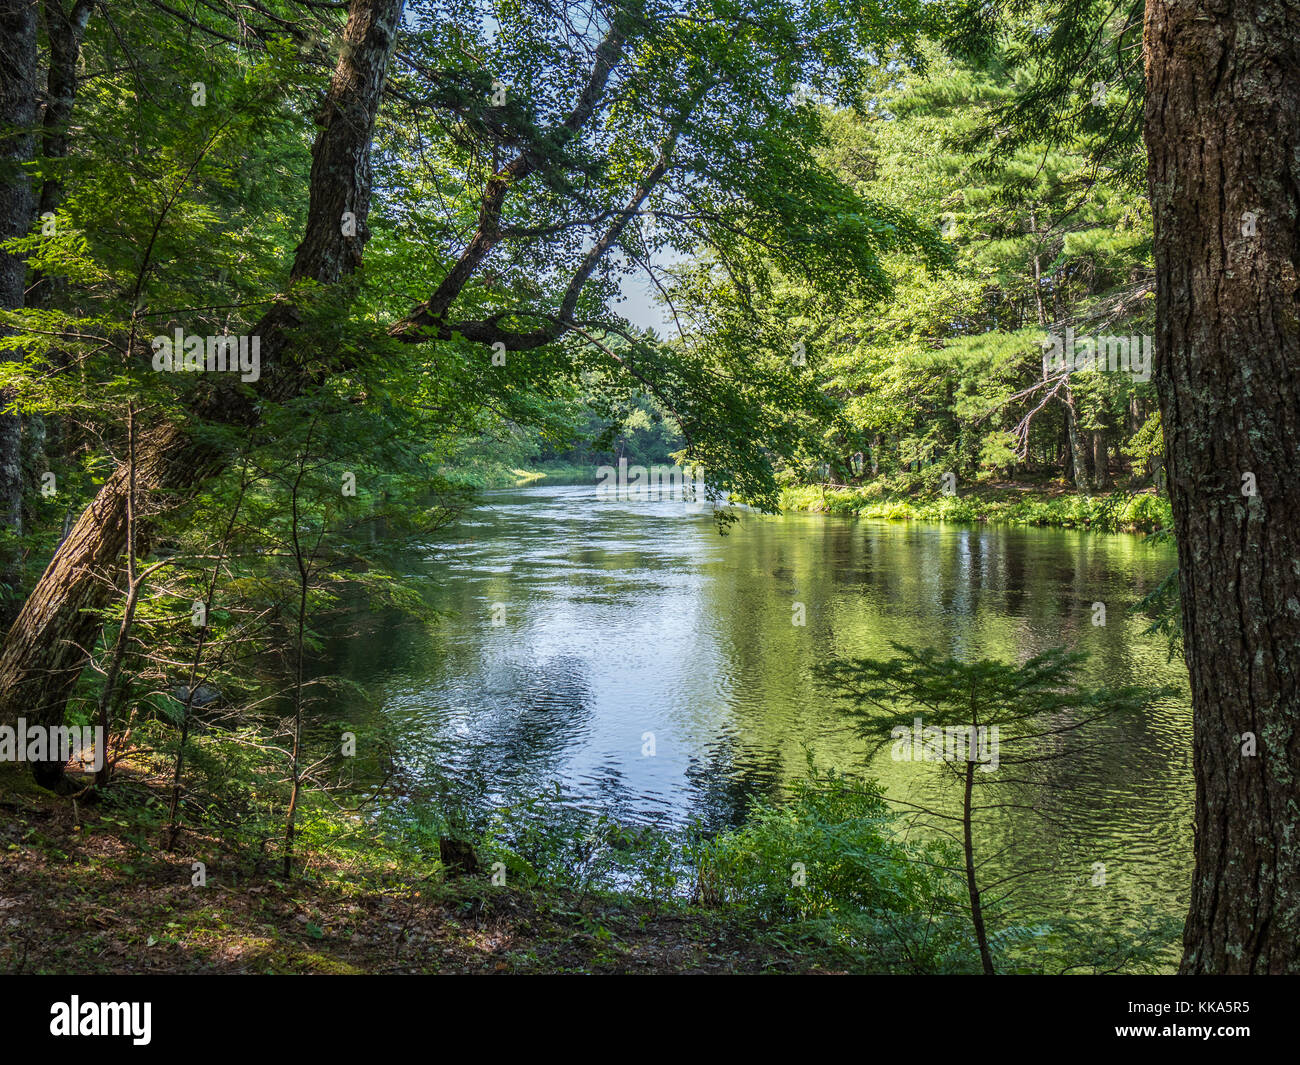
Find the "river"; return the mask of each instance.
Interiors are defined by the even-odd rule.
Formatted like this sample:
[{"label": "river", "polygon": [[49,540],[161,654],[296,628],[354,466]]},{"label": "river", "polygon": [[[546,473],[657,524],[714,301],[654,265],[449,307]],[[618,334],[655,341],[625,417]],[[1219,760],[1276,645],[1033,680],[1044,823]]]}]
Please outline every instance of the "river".
[{"label": "river", "polygon": [[[1045,869],[1025,888],[1029,911],[1132,914],[1146,904],[1170,916],[1184,912],[1191,872],[1191,715],[1184,667],[1129,609],[1175,566],[1174,548],[1137,537],[1060,530],[890,523],[811,515],[764,516],[749,512],[723,537],[704,508],[642,495],[620,500],[599,498],[594,485],[544,485],[490,493],[444,537],[410,553],[408,577],[445,616],[433,630],[391,619],[334,646],[332,667],[365,689],[408,774],[442,780],[470,802],[511,803],[560,784],[576,801],[632,823],[735,825],[754,795],[773,794],[805,772],[809,751],[817,764],[876,776],[893,798],[907,799],[934,782],[917,764],[890,761],[888,748],[873,759],[844,706],[815,677],[816,664],[837,656],[888,656],[893,642],[938,648],[947,654],[1021,660],[1058,643],[1089,652],[1088,677],[1098,683],[1168,683],[1179,691],[1138,718],[1112,720],[1091,729],[1086,755],[1055,771],[1057,785],[1036,812],[1014,811],[981,828],[981,846],[991,852],[1013,843],[1007,863]],[[1092,624],[1097,602],[1106,604],[1106,625]]]}]

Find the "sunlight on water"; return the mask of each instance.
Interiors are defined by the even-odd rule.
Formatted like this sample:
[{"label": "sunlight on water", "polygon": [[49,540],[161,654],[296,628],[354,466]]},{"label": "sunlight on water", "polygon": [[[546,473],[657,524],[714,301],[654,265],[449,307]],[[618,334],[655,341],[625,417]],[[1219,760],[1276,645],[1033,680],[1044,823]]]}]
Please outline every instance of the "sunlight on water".
[{"label": "sunlight on water", "polygon": [[[1097,683],[1169,683],[1184,694],[1157,706],[1143,720],[1113,720],[1095,728],[1081,760],[1056,766],[1038,812],[1013,811],[982,827],[980,845],[988,855],[1014,844],[990,871],[1044,870],[1015,888],[1008,905],[1032,914],[1050,906],[1086,915],[1094,906],[1127,914],[1148,903],[1171,915],[1183,912],[1191,868],[1191,717],[1184,668],[1129,610],[1176,564],[1172,547],[1146,545],[1139,537],[1052,530],[895,524],[803,515],[772,517],[749,514],[725,537],[699,508],[650,498],[598,499],[594,486],[544,486],[490,494],[467,519],[408,566],[446,620],[432,635],[397,621],[336,644],[334,669],[371,690],[413,776],[442,779],[475,802],[517,801],[560,782],[581,800],[622,819],[721,827],[739,821],[751,796],[778,791],[805,770],[809,751],[820,765],[872,774],[899,800],[915,799],[933,788],[933,766],[890,761],[888,749],[873,758],[836,695],[819,685],[813,667],[836,656],[889,656],[893,641],[937,648],[951,655],[1021,660],[1058,643],[1090,652],[1088,679]],[[1108,625],[1092,626],[1092,603],[1106,603]],[[1095,862],[1106,866],[1106,891],[1091,885]],[[807,625],[792,624],[797,602],[803,604]]]}]

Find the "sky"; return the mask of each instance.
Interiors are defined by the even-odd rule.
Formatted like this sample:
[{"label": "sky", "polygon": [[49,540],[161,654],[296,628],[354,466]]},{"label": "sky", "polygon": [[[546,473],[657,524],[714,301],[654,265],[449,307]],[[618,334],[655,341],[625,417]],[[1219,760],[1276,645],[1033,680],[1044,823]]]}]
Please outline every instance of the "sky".
[{"label": "sky", "polygon": [[624,299],[612,308],[634,325],[643,328],[653,328],[663,337],[674,335],[676,328],[667,309],[657,303],[658,291],[650,280],[640,272],[625,277],[619,290]]}]

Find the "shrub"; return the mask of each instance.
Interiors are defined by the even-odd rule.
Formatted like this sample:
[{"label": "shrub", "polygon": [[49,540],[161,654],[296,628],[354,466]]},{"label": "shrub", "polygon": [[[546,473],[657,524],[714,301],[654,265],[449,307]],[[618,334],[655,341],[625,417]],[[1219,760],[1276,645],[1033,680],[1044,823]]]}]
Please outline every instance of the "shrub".
[{"label": "shrub", "polygon": [[697,853],[697,893],[703,904],[744,909],[763,921],[785,922],[846,951],[861,965],[872,970],[906,968],[916,971],[976,971],[979,963],[963,920],[959,883],[941,868],[957,864],[946,843],[906,844],[893,833],[896,816],[889,808],[877,784],[810,767],[808,778],[796,784],[788,802],[754,802],[744,825],[702,844]]}]

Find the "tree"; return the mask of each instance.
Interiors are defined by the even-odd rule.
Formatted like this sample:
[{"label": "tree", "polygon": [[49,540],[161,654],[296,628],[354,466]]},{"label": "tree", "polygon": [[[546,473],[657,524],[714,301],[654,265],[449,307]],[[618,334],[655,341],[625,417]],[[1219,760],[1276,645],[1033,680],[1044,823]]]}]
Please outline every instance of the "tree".
[{"label": "tree", "polygon": [[[0,63],[0,245],[25,234],[30,224],[34,206],[31,176],[25,166],[32,158],[37,110],[38,38],[38,6],[30,0],[3,0],[0,4],[0,37],[5,43],[5,54]],[[0,389],[0,527],[16,538],[22,534],[21,418],[12,407],[13,395],[11,389]],[[0,248],[0,311],[11,311],[24,305],[26,266],[22,257],[5,248]],[[18,584],[18,555],[16,543],[0,543],[0,586]],[[11,332],[7,329],[0,329],[0,336]],[[13,355],[6,351],[3,358],[12,359]]]},{"label": "tree", "polygon": [[1290,0],[1210,5],[1197,0],[1148,0],[1146,27],[1146,127],[1157,274],[1156,372],[1179,557],[1182,629],[1194,707],[1196,800],[1195,872],[1181,964],[1184,973],[1297,973],[1300,969],[1300,489],[1295,473],[1300,453],[1300,327],[1296,311],[1300,238],[1300,6]]},{"label": "tree", "polygon": [[[971,924],[985,976],[997,973],[986,915],[991,911],[985,870],[989,857],[977,855],[973,831],[991,812],[1012,808],[1043,814],[1034,792],[1049,785],[1051,763],[1076,757],[1091,725],[1112,714],[1136,712],[1165,691],[1132,687],[1089,690],[1076,679],[1086,655],[1053,648],[1019,665],[989,659],[970,661],[941,657],[935,650],[894,645],[899,654],[888,660],[856,659],[831,662],[821,673],[835,690],[847,697],[863,719],[863,732],[881,748],[891,743],[895,760],[937,763],[949,781],[962,789],[959,815],[912,803],[949,836],[946,825],[957,821],[963,867],[949,870],[964,881]],[[997,880],[998,887],[1028,874],[1024,871]],[[993,903],[1004,901],[1010,892],[1004,890]]]},{"label": "tree", "polygon": [[[965,43],[986,54],[1002,17],[1012,22],[1013,62],[1031,69],[1036,89],[1016,105],[994,114],[987,129],[1004,129],[992,157],[1037,137],[1059,142],[1082,128],[1090,133],[1098,165],[1132,177],[1145,168],[1153,220],[1156,298],[1155,373],[1177,550],[1182,644],[1189,670],[1195,729],[1196,867],[1184,937],[1184,973],[1300,972],[1300,703],[1295,652],[1300,643],[1300,489],[1292,475],[1300,448],[1300,401],[1294,380],[1300,339],[1295,308],[1300,241],[1296,151],[1300,128],[1300,10],[1289,0],[1217,6],[1194,0],[1146,0],[1142,50],[1135,48],[1138,3],[1059,0],[1044,5],[965,5]],[[1100,86],[1102,107],[1082,105]]]},{"label": "tree", "polygon": [[[119,466],[70,531],[14,623],[0,658],[0,719],[14,717],[20,707],[34,722],[57,722],[85,662],[100,611],[112,595],[113,583],[103,578],[115,572],[125,544],[129,513],[135,496],[162,491],[185,494],[222,465],[224,454],[210,439],[193,439],[180,424],[164,423],[145,434],[134,461]],[[365,226],[371,195],[369,155],[373,128],[403,4],[401,0],[353,0],[344,34],[346,42],[319,117],[321,128],[313,149],[313,175],[307,225],[290,274],[292,282],[329,286],[355,270],[368,231]],[[253,331],[261,337],[262,357],[270,363],[267,386],[271,396],[290,397],[319,366],[284,365],[291,331],[302,321],[298,304],[287,300],[272,307]],[[218,387],[201,398],[210,412],[230,424],[248,420],[255,409],[255,397]],[[58,788],[62,779],[62,765],[33,762],[36,778]],[[131,354],[142,339],[134,328],[137,302],[126,346]],[[340,224],[346,211],[352,213],[355,229]],[[147,271],[147,261],[140,270],[136,298]]]},{"label": "tree", "polygon": [[671,295],[696,344],[755,352],[774,348],[787,363],[801,351],[829,409],[816,412],[826,454],[808,455],[798,474],[828,463],[832,479],[862,478],[868,466],[891,477],[918,461],[955,471],[964,483],[989,466],[1018,464],[1057,467],[1085,493],[1106,488],[1110,446],[1133,432],[1155,391],[1138,373],[1079,372],[1075,365],[1045,372],[1044,334],[1128,335],[1148,333],[1151,306],[1150,229],[1144,194],[1111,176],[1093,175],[1086,135],[1028,140],[989,163],[987,141],[967,143],[995,111],[1033,93],[1032,80],[998,61],[985,70],[944,58],[936,45],[926,45],[924,69],[892,64],[868,89],[865,114],[827,109],[819,152],[830,169],[859,194],[916,218],[932,220],[946,255],[923,259],[903,249],[881,261],[892,282],[888,301],[847,299],[843,293],[788,277],[765,293],[750,293],[706,274],[701,280],[681,267]]},{"label": "tree", "polygon": [[[247,431],[266,411],[357,367],[356,354],[327,343],[328,315],[344,316],[367,235],[373,171],[394,189],[437,199],[444,211],[435,240],[455,242],[446,258],[427,248],[414,277],[433,278],[429,297],[392,315],[396,299],[368,292],[368,310],[388,325],[375,341],[411,349],[410,360],[444,373],[473,359],[512,353],[507,372],[545,390],[548,375],[571,378],[601,362],[654,393],[680,425],[693,458],[708,463],[718,488],[739,487],[755,502],[771,504],[776,492],[764,440],[732,428],[758,403],[773,400],[735,365],[638,341],[608,306],[626,260],[648,257],[646,238],[629,227],[652,206],[664,224],[662,240],[680,248],[709,246],[734,275],[761,287],[769,263],[850,288],[879,287],[878,251],[918,243],[919,232],[897,216],[884,219],[818,164],[809,150],[820,128],[813,109],[788,106],[795,87],[809,80],[830,96],[851,101],[871,53],[888,50],[899,30],[878,11],[770,3],[758,20],[735,16],[725,5],[597,4],[584,31],[551,5],[503,5],[490,41],[476,15],[413,4],[408,27],[399,0],[353,0],[314,148],[306,224],[284,294],[250,332],[261,337],[263,376],[252,388],[200,388],[187,400],[191,419]],[[73,527],[28,599],[0,654],[0,718],[21,708],[36,721],[57,721],[80,672],[123,549],[127,500],[137,490],[158,514],[220,471],[227,457],[214,438],[172,417],[143,434],[130,477],[120,465]],[[384,151],[371,161],[371,141],[400,27],[405,42],[392,94],[412,111],[383,127]],[[147,294],[152,237],[136,282],[123,348],[127,361],[148,358],[136,327],[140,297]],[[387,212],[395,246],[423,228],[421,213],[398,201]],[[490,257],[496,276],[511,281],[502,293],[484,269]],[[46,766],[41,778],[57,785],[58,767]],[[427,122],[442,124],[446,136],[429,137]],[[619,335],[631,345],[624,355],[610,341]],[[532,370],[518,352],[535,352]]]}]

